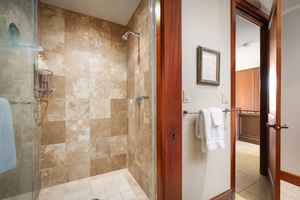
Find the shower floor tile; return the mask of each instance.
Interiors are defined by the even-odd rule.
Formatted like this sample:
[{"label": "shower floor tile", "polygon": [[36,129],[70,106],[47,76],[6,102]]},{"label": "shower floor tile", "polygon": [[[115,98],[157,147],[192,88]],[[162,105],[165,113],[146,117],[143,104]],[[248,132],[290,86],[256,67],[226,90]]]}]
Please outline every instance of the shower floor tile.
[{"label": "shower floor tile", "polygon": [[91,200],[95,199],[104,200],[149,200],[148,198],[135,180],[127,169],[120,170],[87,178],[51,187],[40,190],[39,200]]}]

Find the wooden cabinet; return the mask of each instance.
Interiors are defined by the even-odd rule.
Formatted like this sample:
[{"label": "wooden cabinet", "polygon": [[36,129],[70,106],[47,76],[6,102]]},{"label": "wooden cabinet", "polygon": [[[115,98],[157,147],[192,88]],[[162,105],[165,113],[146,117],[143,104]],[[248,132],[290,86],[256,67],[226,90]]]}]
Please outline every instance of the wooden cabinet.
[{"label": "wooden cabinet", "polygon": [[[240,71],[236,72],[236,107],[241,109],[241,111],[237,116],[237,138],[240,140],[256,144],[260,144],[260,114],[256,111],[260,111],[260,67]],[[242,112],[246,110],[248,112]]]},{"label": "wooden cabinet", "polygon": [[256,113],[239,113],[238,116],[238,140],[239,140],[256,144],[259,144],[260,142],[260,114]]},{"label": "wooden cabinet", "polygon": [[250,110],[259,111],[260,109],[260,68],[258,67],[256,68],[255,68],[239,71],[236,72],[236,106],[237,108],[241,108],[243,110]]}]

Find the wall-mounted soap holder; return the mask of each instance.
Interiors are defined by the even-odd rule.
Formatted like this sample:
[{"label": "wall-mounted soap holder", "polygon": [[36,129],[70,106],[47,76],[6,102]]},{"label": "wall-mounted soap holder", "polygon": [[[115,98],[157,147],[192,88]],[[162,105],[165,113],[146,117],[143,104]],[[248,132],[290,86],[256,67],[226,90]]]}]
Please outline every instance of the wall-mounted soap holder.
[{"label": "wall-mounted soap holder", "polygon": [[149,96],[143,96],[141,92],[138,92],[136,96],[130,98],[130,99],[135,100],[140,104],[142,103],[142,100],[147,99],[149,99]]},{"label": "wall-mounted soap holder", "polygon": [[52,90],[54,89],[50,88],[51,78],[53,76],[53,72],[47,69],[35,69],[37,75],[36,76],[36,84],[35,84],[37,88],[33,89],[37,92],[42,93],[49,93],[54,91]]},{"label": "wall-mounted soap holder", "polygon": [[34,80],[35,85],[34,83],[35,88],[34,91],[40,93],[48,93],[53,92],[53,89],[51,89],[51,77],[53,76],[53,72],[47,69],[48,68],[45,61],[43,57],[43,55],[38,54],[37,59],[34,63],[34,75],[35,73]]},{"label": "wall-mounted soap holder", "polygon": [[41,82],[42,80],[42,83],[49,83],[50,81],[51,76],[53,76],[53,72],[47,69],[36,69],[39,74],[40,74],[42,78]]}]

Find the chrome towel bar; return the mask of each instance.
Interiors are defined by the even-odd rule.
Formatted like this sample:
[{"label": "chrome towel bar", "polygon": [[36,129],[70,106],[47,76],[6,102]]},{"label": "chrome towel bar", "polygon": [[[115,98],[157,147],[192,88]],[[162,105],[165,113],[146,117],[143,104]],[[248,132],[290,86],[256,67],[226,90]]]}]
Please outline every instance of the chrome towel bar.
[{"label": "chrome towel bar", "polygon": [[[198,114],[199,112],[200,111],[196,112],[190,112],[187,110],[183,110],[183,116],[186,116],[188,114]],[[227,108],[226,108],[223,110],[221,111],[226,113],[229,112],[233,112],[238,111],[238,109],[232,110],[231,110]]]}]

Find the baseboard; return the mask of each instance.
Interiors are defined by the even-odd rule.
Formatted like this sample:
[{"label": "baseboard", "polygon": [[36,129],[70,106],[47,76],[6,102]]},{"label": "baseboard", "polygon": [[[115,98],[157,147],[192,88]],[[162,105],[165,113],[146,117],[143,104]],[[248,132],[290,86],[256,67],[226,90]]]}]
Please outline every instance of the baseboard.
[{"label": "baseboard", "polygon": [[230,189],[217,196],[212,198],[212,199],[209,200],[234,200],[235,194],[234,189]]},{"label": "baseboard", "polygon": [[293,174],[290,173],[285,171],[281,171],[281,180],[282,180],[297,186],[300,187],[300,176]]}]

